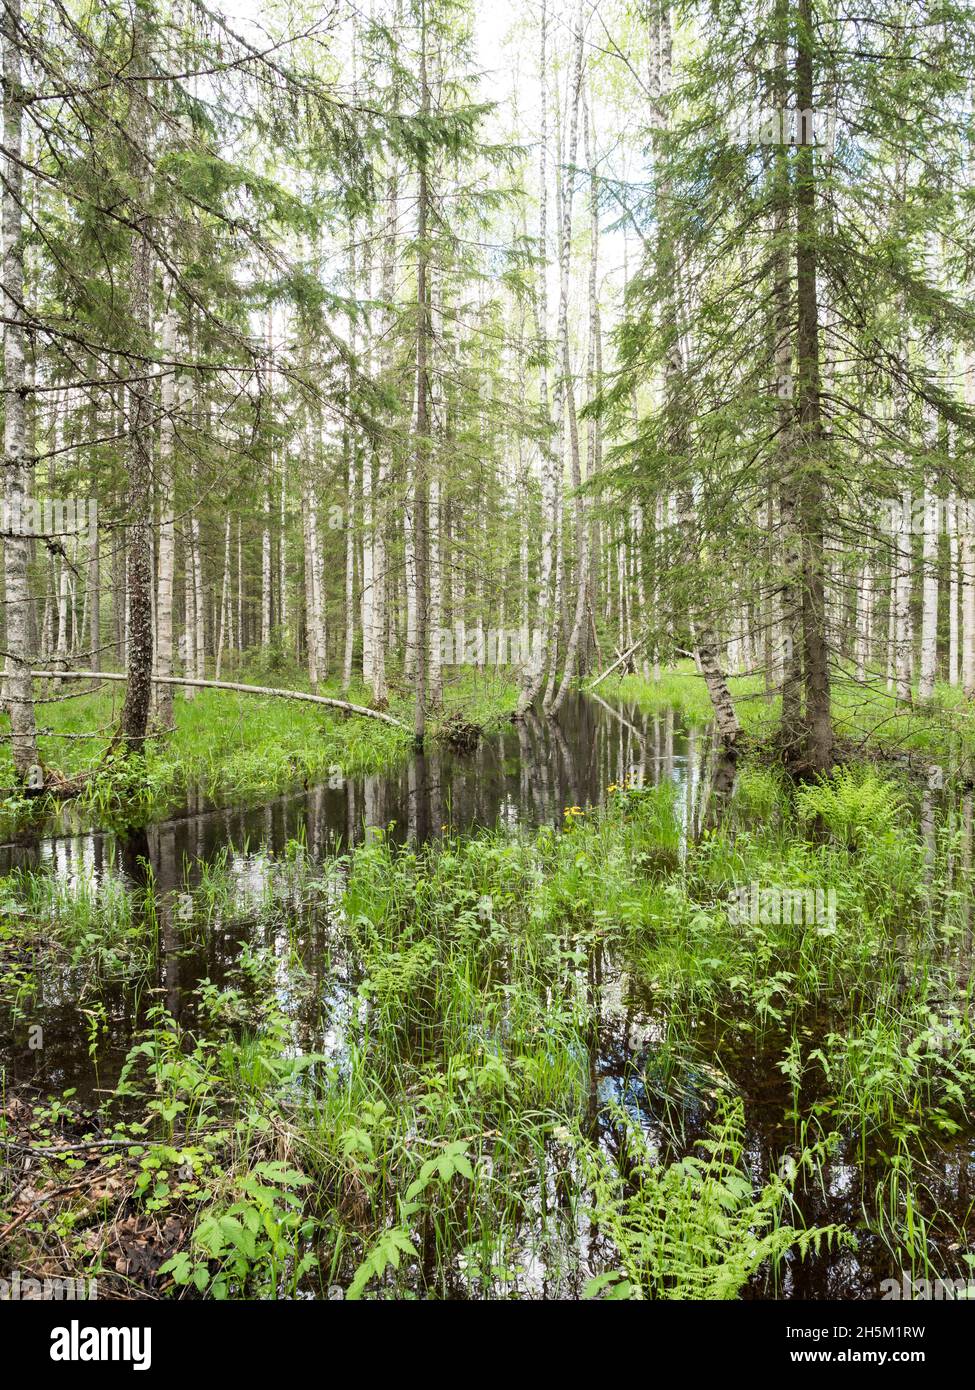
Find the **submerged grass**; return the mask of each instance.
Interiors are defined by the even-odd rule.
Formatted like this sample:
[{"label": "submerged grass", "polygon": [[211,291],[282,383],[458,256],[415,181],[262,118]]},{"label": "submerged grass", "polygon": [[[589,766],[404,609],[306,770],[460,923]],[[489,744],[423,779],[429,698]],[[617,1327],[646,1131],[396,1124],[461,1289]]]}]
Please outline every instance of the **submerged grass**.
[{"label": "submerged grass", "polygon": [[[512,1297],[722,1297],[793,1290],[809,1263],[839,1262],[855,1240],[858,1292],[876,1298],[881,1280],[902,1270],[957,1279],[973,1261],[969,1218],[949,1184],[951,1143],[970,1138],[975,1085],[969,895],[964,875],[966,814],[950,807],[920,832],[910,814],[907,783],[862,766],[794,794],[773,768],[745,766],[730,817],[688,842],[670,788],[616,787],[604,812],[572,812],[563,831],[492,832],[399,849],[381,837],[323,868],[292,844],[255,897],[241,901],[230,861],[210,866],[179,929],[191,941],[235,918],[249,928],[230,979],[204,982],[182,1020],[156,1004],[109,1100],[85,1111],[63,1097],[5,1107],[1,1136],[10,1183],[0,1216],[10,1259],[19,1269],[80,1268],[114,1286],[179,1296]],[[51,935],[65,948],[102,931],[109,944],[130,925],[119,905],[82,891],[77,908],[53,913]],[[616,995],[645,1028],[607,1094],[602,1054],[607,1002]],[[23,922],[43,914],[62,892],[26,875],[3,886]],[[43,1166],[31,1190],[54,1194],[43,1222],[17,1192],[25,1153]],[[782,894],[812,890],[836,905],[825,918],[781,909]],[[779,891],[743,913],[738,892]]]}]

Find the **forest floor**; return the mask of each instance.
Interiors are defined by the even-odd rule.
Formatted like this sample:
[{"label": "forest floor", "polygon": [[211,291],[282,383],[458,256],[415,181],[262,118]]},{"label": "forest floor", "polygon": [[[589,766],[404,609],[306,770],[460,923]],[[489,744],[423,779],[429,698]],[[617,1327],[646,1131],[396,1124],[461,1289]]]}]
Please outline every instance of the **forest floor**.
[{"label": "forest floor", "polygon": [[[839,758],[875,758],[900,760],[922,766],[929,761],[944,761],[958,774],[970,778],[975,772],[975,703],[967,699],[960,687],[938,684],[933,700],[926,705],[898,703],[879,679],[873,686],[850,679],[834,679],[832,686],[832,711]],[[608,678],[597,692],[605,699],[630,701],[646,712],[674,709],[687,722],[704,725],[714,718],[704,684],[689,660],[661,673],[659,682],[636,675]],[[729,686],[748,744],[757,749],[772,747],[781,715],[781,699],[767,695],[763,676],[730,677]]]},{"label": "forest floor", "polygon": [[[104,759],[122,707],[124,686],[114,684],[95,693],[37,704],[37,719],[44,765],[79,791],[69,804],[93,825],[143,825],[175,810],[190,788],[216,804],[253,802],[339,773],[348,776],[378,771],[407,753],[415,703],[408,688],[392,688],[388,712],[406,725],[406,732],[370,719],[330,712],[310,704],[209,690],[197,691],[188,701],[178,689],[174,697],[175,731],[150,740],[143,760]],[[443,708],[429,718],[432,739],[448,735],[459,721],[488,732],[510,716],[517,704],[518,684],[504,672],[477,673],[467,668],[445,684]],[[20,828],[56,809],[49,798],[27,800],[11,789],[0,802],[0,826]],[[278,669],[248,669],[225,676],[228,680],[308,691],[307,675],[288,666]],[[322,684],[318,693],[369,706],[369,692],[356,684],[345,693],[336,680]],[[7,742],[0,753],[0,786],[13,787],[14,775]],[[9,727],[9,717],[0,715],[0,737]]]},{"label": "forest floor", "polygon": [[[6,1190],[0,1198],[0,1246],[8,1266],[38,1279],[69,1270],[98,1280],[99,1297],[733,1297],[740,1294],[879,1298],[882,1279],[910,1274],[965,1281],[975,1264],[965,1187],[975,1083],[968,891],[958,883],[957,811],[947,808],[930,838],[917,830],[908,782],[864,767],[797,792],[772,770],[745,762],[729,815],[689,841],[673,786],[612,788],[604,810],[567,814],[565,831],[487,831],[415,848],[378,841],[317,865],[298,848],[277,863],[258,904],[241,898],[231,863],[211,869],[176,928],[184,942],[230,933],[233,965],[222,980],[205,979],[178,1019],[153,989],[161,951],[158,919],[131,895],[102,892],[81,901],[70,884],[38,873],[6,881],[4,1001],[27,1028],[39,977],[60,981],[91,1015],[90,1052],[97,1072],[116,988],[142,1002],[144,1025],[117,1079],[81,1097],[24,1090],[5,1096],[0,1131]],[[816,887],[835,907],[811,921],[733,911],[731,886],[754,882]]]},{"label": "forest floor", "polygon": [[[975,1268],[969,1191],[975,1098],[971,892],[973,793],[950,783],[934,798],[905,767],[854,759],[820,784],[796,788],[760,751],[773,712],[756,683],[736,688],[749,736],[730,802],[693,831],[676,785],[608,787],[604,808],[565,807],[564,829],[492,828],[399,848],[384,837],[318,861],[297,841],[245,871],[228,851],[173,895],[133,887],[114,871],[95,878],[23,868],[0,880],[0,1002],[14,1032],[7,1045],[26,1059],[35,1020],[78,1017],[71,1045],[43,1074],[87,1078],[80,1088],[33,1085],[29,1062],[0,1100],[0,1260],[26,1277],[95,1277],[101,1297],[878,1297],[884,1280],[908,1274],[966,1288]],[[230,793],[288,774],[279,749],[324,742],[323,762],[396,756],[385,729],[235,697],[227,729],[215,738],[219,695],[178,703],[179,735]],[[836,718],[851,749],[871,726],[889,751],[939,755],[968,748],[967,713],[947,689],[923,717],[841,693]],[[705,722],[701,683],[685,669],[653,687],[629,677],[607,692]],[[506,717],[514,686],[451,688],[458,707],[481,722]],[[816,913],[783,908],[796,892],[813,895]]]}]

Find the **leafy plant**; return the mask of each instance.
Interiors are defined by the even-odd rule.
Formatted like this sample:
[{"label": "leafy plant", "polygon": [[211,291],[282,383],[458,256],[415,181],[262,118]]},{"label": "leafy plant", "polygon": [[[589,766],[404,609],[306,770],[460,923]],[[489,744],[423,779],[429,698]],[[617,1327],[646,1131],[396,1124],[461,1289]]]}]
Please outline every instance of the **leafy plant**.
[{"label": "leafy plant", "polygon": [[192,1285],[218,1299],[236,1296],[278,1297],[283,1291],[281,1281],[287,1273],[287,1287],[292,1293],[317,1262],[314,1252],[306,1248],[315,1228],[314,1220],[302,1215],[302,1200],[297,1190],[309,1184],[307,1176],[279,1162],[260,1162],[240,1181],[238,1198],[227,1206],[208,1213],[199,1222],[193,1234],[193,1254],[181,1251],[162,1266],[159,1273],[170,1273],[177,1285]]},{"label": "leafy plant", "polygon": [[844,766],[815,784],[799,790],[796,801],[799,820],[807,824],[817,819],[843,844],[861,848],[872,836],[888,836],[897,828],[904,810],[903,796],[898,786],[892,781],[881,779],[873,769]]},{"label": "leafy plant", "polygon": [[815,1162],[816,1151],[805,1150],[786,1176],[775,1175],[756,1193],[743,1165],[744,1113],[741,1101],[722,1097],[708,1138],[699,1142],[700,1156],[689,1156],[662,1168],[649,1155],[642,1133],[625,1111],[616,1112],[624,1138],[618,1163],[590,1146],[583,1150],[583,1165],[592,1193],[594,1222],[614,1246],[620,1264],[589,1281],[585,1296],[618,1299],[658,1298],[716,1300],[733,1298],[768,1263],[774,1268],[790,1249],[803,1256],[807,1250],[845,1237],[839,1225],[802,1229],[783,1223],[783,1214],[789,1204],[796,1171]]}]

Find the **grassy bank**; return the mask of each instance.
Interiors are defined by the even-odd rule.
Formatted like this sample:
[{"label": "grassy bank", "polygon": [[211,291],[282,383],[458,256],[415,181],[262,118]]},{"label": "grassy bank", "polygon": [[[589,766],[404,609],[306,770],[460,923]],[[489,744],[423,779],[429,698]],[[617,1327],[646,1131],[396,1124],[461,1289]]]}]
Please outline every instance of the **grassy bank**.
[{"label": "grassy bank", "polygon": [[[870,685],[835,678],[831,687],[833,720],[841,754],[902,756],[945,761],[966,776],[975,775],[975,705],[958,686],[937,685],[933,699],[926,705],[898,703],[886,689],[886,681],[879,676]],[[673,709],[687,722],[703,725],[711,721],[713,714],[703,680],[688,660],[662,673],[660,681],[649,681],[637,675],[608,679],[597,691],[604,699],[628,701],[650,714]],[[728,683],[744,732],[758,744],[767,743],[774,737],[781,715],[781,699],[767,694],[762,676],[732,677]]]},{"label": "grassy bank", "polygon": [[[796,794],[769,771],[745,766],[730,815],[687,844],[670,787],[614,790],[605,812],[567,814],[565,832],[493,833],[406,850],[378,841],[319,867],[296,845],[274,866],[260,899],[241,902],[230,862],[212,868],[172,931],[188,944],[222,928],[240,933],[230,976],[201,984],[179,1020],[156,1002],[109,1098],[83,1108],[72,1096],[6,1098],[0,1137],[7,1185],[0,1217],[6,1263],[23,1271],[84,1270],[106,1295],[389,1297],[719,1297],[801,1291],[878,1297],[880,1280],[901,1273],[965,1280],[975,1259],[964,1182],[975,1088],[970,922],[971,804],[947,803],[926,835],[911,821],[902,784],[862,768]],[[96,900],[81,923],[65,901],[53,937],[33,949],[68,951],[100,927],[118,955],[83,956],[90,1012],[115,969],[130,991],[158,945],[161,907]],[[752,883],[821,891],[836,911],[814,920],[735,912],[733,892]],[[20,1022],[30,1025],[27,934],[45,899],[31,875],[4,885],[21,935]],[[96,1024],[90,1042],[96,1064],[103,1044]]]},{"label": "grassy bank", "polygon": [[[374,771],[405,754],[410,735],[376,721],[333,713],[308,704],[219,691],[198,691],[190,701],[177,691],[174,698],[175,730],[150,740],[144,758],[124,765],[121,760],[103,761],[121,708],[124,686],[115,686],[93,693],[37,705],[41,753],[46,765],[68,779],[79,779],[79,792],[70,805],[94,824],[144,824],[177,806],[191,787],[217,803],[253,801],[323,778],[338,769],[345,776]],[[517,686],[506,674],[465,670],[445,685],[443,708],[431,715],[431,737],[451,719],[463,719],[488,730],[510,715],[517,701]],[[58,808],[49,799],[30,803],[11,791],[0,807],[9,829]],[[240,683],[270,684],[289,689],[308,690],[303,672],[287,669],[242,671]],[[411,729],[414,703],[407,689],[393,692],[388,711]],[[336,682],[322,686],[319,693],[368,705],[369,693],[358,686],[343,694]],[[15,780],[7,742],[0,753],[0,783],[12,788]],[[1,717],[0,732],[9,729],[9,718]]]},{"label": "grassy bank", "polygon": [[[198,691],[191,701],[175,693],[175,730],[149,741],[144,760],[104,760],[121,706],[124,686],[115,686],[63,700],[63,692],[41,693],[37,709],[41,755],[46,767],[75,786],[69,814],[93,825],[142,825],[178,807],[190,789],[217,804],[256,801],[339,772],[345,776],[377,771],[406,753],[410,736],[382,723],[332,713],[304,704],[215,691]],[[957,774],[975,776],[975,710],[957,689],[939,686],[934,701],[924,709],[898,706],[885,690],[838,682],[833,687],[834,723],[844,754],[868,747],[872,752],[946,761]],[[443,707],[431,713],[431,735],[435,740],[457,722],[473,724],[488,732],[510,716],[517,704],[518,686],[511,672],[475,672],[464,667],[446,683]],[[710,723],[711,711],[704,684],[688,661],[651,682],[636,676],[608,679],[597,693],[611,702],[630,702],[649,715],[671,709],[684,723]],[[732,678],[731,689],[745,731],[756,744],[769,744],[778,725],[779,701],[767,697],[760,677]],[[56,799],[27,800],[11,789],[0,803],[0,833],[10,833],[60,811]],[[272,670],[259,667],[234,673],[242,682],[308,689],[303,671],[287,667]],[[413,696],[406,688],[393,691],[388,712],[412,728]],[[320,693],[368,705],[369,691],[357,685],[344,694],[335,681],[322,687]],[[0,785],[15,786],[8,741],[0,742]],[[9,719],[1,715],[0,735],[9,730]]]}]

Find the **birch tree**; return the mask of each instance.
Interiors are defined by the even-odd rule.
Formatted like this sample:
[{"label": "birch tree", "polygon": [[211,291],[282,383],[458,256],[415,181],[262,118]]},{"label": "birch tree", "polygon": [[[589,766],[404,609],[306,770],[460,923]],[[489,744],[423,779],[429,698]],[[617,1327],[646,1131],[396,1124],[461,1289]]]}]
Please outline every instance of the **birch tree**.
[{"label": "birch tree", "polygon": [[20,48],[21,0],[5,0],[0,18],[0,34],[3,44],[3,116],[4,176],[2,196],[2,237],[4,316],[4,498],[7,520],[12,532],[4,537],[4,571],[6,615],[6,696],[11,719],[12,751],[15,772],[22,781],[39,761],[30,668],[29,635],[30,596],[28,586],[29,540],[22,532],[30,471],[27,447],[27,416],[24,322],[26,318],[24,272],[22,135],[24,97]]}]

